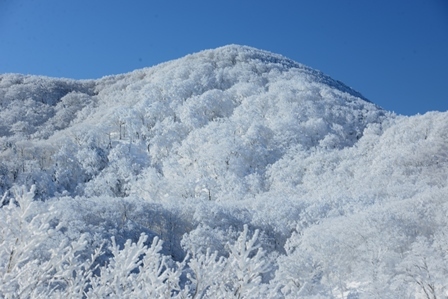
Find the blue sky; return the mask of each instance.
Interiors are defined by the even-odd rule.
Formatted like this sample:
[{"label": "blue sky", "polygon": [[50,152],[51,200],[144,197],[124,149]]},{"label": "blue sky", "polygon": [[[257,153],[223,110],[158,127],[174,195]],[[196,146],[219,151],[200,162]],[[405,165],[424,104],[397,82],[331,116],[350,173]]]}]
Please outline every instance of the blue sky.
[{"label": "blue sky", "polygon": [[194,52],[234,43],[251,46],[281,54],[325,73],[349,85],[383,108],[402,114],[410,115],[435,110],[448,111],[448,1],[444,0],[290,0],[281,1],[229,0],[224,1],[196,0],[120,0],[82,0],[72,1],[50,0],[0,0],[0,73],[21,73],[81,79],[94,78],[121,73],[175,59]]}]

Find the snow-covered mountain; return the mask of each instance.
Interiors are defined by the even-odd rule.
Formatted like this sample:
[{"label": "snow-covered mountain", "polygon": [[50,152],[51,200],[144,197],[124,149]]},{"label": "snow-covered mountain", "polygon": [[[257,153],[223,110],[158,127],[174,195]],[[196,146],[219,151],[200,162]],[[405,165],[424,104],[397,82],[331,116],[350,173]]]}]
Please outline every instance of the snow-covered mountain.
[{"label": "snow-covered mountain", "polygon": [[[317,71],[279,55],[244,46],[231,45],[190,55],[183,58],[126,74],[81,81],[12,74],[0,74],[0,191],[5,194],[1,214],[3,240],[0,259],[0,273],[6,282],[0,286],[0,294],[24,292],[27,296],[77,294],[81,297],[104,296],[130,297],[253,298],[419,298],[423,296],[448,296],[448,286],[444,278],[448,270],[446,223],[448,185],[448,112],[435,112],[409,117],[396,115],[380,108],[349,87]],[[140,256],[145,255],[159,260],[161,268],[148,277],[144,274],[150,263]],[[95,248],[106,241],[111,243],[95,256]],[[97,264],[101,270],[91,270]],[[126,243],[127,238],[137,243]]]}]

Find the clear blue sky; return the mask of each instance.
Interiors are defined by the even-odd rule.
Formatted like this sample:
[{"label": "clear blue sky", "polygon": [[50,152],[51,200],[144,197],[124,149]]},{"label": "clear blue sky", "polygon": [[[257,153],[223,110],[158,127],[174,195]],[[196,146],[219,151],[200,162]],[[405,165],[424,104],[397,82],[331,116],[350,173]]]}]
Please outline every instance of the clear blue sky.
[{"label": "clear blue sky", "polygon": [[0,73],[21,73],[81,79],[98,78],[107,75],[121,73],[171,60],[195,52],[234,43],[251,46],[281,54],[325,73],[349,85],[383,108],[408,115],[434,110],[448,111],[448,0],[288,0],[282,1],[228,0],[224,1],[202,0],[78,0],[74,1],[58,0],[0,0]]}]

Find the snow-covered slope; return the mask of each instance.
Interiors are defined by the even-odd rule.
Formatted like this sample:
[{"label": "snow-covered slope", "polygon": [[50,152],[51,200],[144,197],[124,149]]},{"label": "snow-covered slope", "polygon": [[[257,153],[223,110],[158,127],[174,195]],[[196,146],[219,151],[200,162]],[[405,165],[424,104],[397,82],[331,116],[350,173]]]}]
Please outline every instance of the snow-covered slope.
[{"label": "snow-covered slope", "polygon": [[[366,100],[358,93],[323,74],[278,55],[243,46],[227,46],[219,49],[205,51],[157,66],[123,75],[107,77],[96,81],[78,82],[66,80],[4,74],[1,81],[2,103],[2,135],[12,139],[7,144],[10,148],[6,153],[15,152],[13,141],[49,139],[43,144],[50,145],[71,142],[80,145],[88,143],[103,155],[126,144],[137,152],[129,156],[139,160],[137,174],[148,166],[163,175],[188,177],[193,181],[204,179],[211,183],[193,183],[188,188],[211,188],[200,184],[216,184],[213,196],[219,198],[218,194],[228,182],[217,178],[217,172],[232,175],[235,180],[242,180],[251,174],[264,176],[268,166],[274,164],[290,149],[300,145],[305,149],[316,147],[333,149],[351,146],[362,136],[366,124],[383,122],[385,112]],[[54,190],[45,191],[49,195],[65,191],[75,194],[104,194],[104,185],[93,191],[91,185],[98,185],[96,179],[101,173],[99,169],[93,176],[71,179],[70,186],[55,183]],[[123,189],[120,196],[128,193],[129,186],[117,186],[113,189]],[[196,196],[192,190],[185,190],[187,197]],[[91,167],[102,168],[104,163],[97,165]]]},{"label": "snow-covered slope", "polygon": [[[445,240],[448,180],[448,112],[435,112],[409,117],[399,116],[383,110],[346,85],[310,68],[279,55],[244,46],[231,45],[197,53],[153,67],[96,80],[80,81],[11,74],[0,75],[0,191],[19,190],[15,186],[35,187],[34,196],[44,202],[34,202],[36,212],[15,216],[14,192],[5,193],[3,218],[35,225],[31,220],[44,217],[57,231],[58,237],[46,235],[31,245],[32,260],[47,262],[47,248],[55,239],[75,247],[81,235],[93,246],[113,237],[123,246],[126,239],[138,240],[140,232],[165,241],[162,251],[178,261],[191,252],[192,258],[187,265],[164,265],[190,275],[171,295],[199,298],[198,287],[209,298],[228,297],[228,293],[257,298],[335,297],[407,297],[432,292],[436,295],[447,294],[442,276],[448,271]],[[250,239],[251,232],[266,251],[263,256],[256,248],[247,252],[253,264],[268,263],[265,270],[255,273],[254,280],[239,285],[235,269],[237,247]],[[211,278],[204,285],[200,283],[198,271],[227,273],[229,281],[221,286]],[[84,288],[102,297],[113,291],[101,289],[102,283],[86,276]],[[1,267],[7,268],[12,252],[5,248]],[[17,263],[15,282],[30,264]],[[425,274],[419,269],[423,251],[428,251]],[[15,191],[15,199],[25,201],[30,197],[23,191]],[[68,292],[68,284],[58,280],[57,292]],[[207,249],[226,260],[212,264],[217,257],[206,255]],[[92,250],[80,245],[80,251],[88,257]],[[12,234],[3,246],[15,246]],[[120,276],[131,278],[135,266]],[[38,292],[43,292],[52,282],[46,281]],[[213,258],[207,269],[202,258]],[[104,260],[114,251],[112,243],[111,251],[100,257]],[[19,288],[4,284],[2,290]],[[246,269],[238,275],[253,275]],[[131,288],[134,296],[144,296]]]}]

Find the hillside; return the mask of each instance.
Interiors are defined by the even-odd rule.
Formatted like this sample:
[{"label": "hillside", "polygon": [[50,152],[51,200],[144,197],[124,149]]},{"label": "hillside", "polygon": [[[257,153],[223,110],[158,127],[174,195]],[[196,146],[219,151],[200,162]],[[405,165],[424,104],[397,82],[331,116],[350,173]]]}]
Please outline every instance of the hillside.
[{"label": "hillside", "polygon": [[406,117],[383,110],[351,88],[317,71],[279,55],[244,46],[231,45],[197,53],[153,67],[94,80],[75,80],[14,74],[0,74],[0,190],[3,194],[0,274],[3,278],[0,294],[13,297],[64,296],[80,297],[187,298],[427,298],[448,296],[448,285],[444,278],[448,271],[447,244],[448,112],[436,112]]}]

